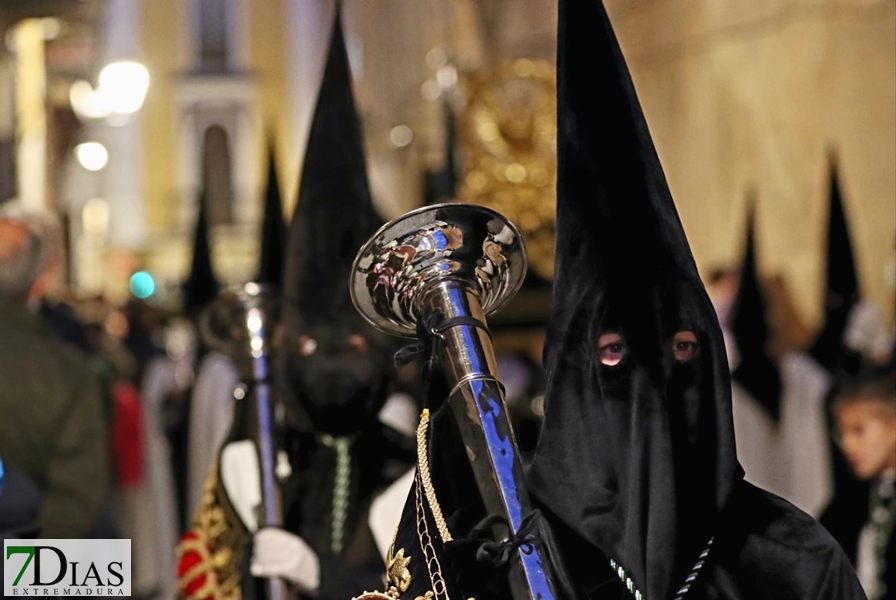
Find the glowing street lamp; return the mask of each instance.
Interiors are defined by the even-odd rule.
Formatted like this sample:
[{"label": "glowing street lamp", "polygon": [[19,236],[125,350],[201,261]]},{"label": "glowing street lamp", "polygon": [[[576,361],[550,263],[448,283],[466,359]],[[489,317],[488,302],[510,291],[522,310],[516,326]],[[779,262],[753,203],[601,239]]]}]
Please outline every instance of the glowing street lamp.
[{"label": "glowing street lamp", "polygon": [[77,145],[74,149],[75,155],[81,166],[90,171],[99,171],[107,164],[109,156],[106,148],[101,143],[95,142],[86,142]]},{"label": "glowing street lamp", "polygon": [[69,93],[69,98],[74,111],[81,119],[96,119],[108,117],[110,113],[105,106],[99,93],[93,89],[92,85],[87,80],[78,80],[72,84]]},{"label": "glowing street lamp", "polygon": [[145,66],[133,61],[121,61],[111,63],[103,68],[99,76],[99,90],[106,108],[112,113],[127,114],[134,113],[142,106],[149,84],[149,73]]},{"label": "glowing street lamp", "polygon": [[97,119],[107,117],[111,114],[132,114],[141,108],[149,85],[149,73],[145,66],[133,61],[118,61],[105,66],[100,73],[98,86],[95,90],[88,81],[81,80],[74,82],[69,91],[70,101],[75,112],[83,119]]}]

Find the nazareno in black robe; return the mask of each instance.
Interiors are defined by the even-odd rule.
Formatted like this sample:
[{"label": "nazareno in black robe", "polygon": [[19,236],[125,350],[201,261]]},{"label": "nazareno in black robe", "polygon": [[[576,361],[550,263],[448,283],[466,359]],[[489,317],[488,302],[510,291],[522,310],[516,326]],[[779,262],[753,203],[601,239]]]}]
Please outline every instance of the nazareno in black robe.
[{"label": "nazareno in black robe", "polygon": [[[578,599],[679,598],[690,577],[686,598],[769,599],[864,598],[860,586],[843,552],[817,522],[785,501],[746,483],[735,453],[728,368],[720,328],[699,276],[609,20],[599,0],[561,0],[558,64],[558,204],[554,307],[546,343],[547,397],[545,421],[527,482],[545,518],[533,520],[532,532],[545,558],[554,564],[557,597]],[[401,598],[415,598],[434,591],[436,598],[507,598],[506,562],[481,526],[486,516],[455,423],[442,404],[448,395],[436,365],[429,373],[428,404],[434,416],[421,442],[429,462],[428,474],[451,541],[443,536],[418,472],[419,487],[409,493],[391,552],[388,584],[399,588]],[[615,342],[598,347],[604,334],[615,334]]]},{"label": "nazareno in black robe", "polygon": [[[380,585],[384,566],[368,525],[368,513],[372,500],[395,478],[389,467],[401,463],[409,466],[412,462],[398,434],[374,419],[364,430],[356,432],[351,441],[348,495],[341,550],[333,550],[334,526],[333,510],[336,469],[338,461],[337,452],[325,443],[323,434],[287,428],[283,447],[288,455],[292,472],[282,485],[282,502],[284,509],[284,529],[301,537],[312,547],[320,560],[321,586],[315,598],[326,600],[347,600],[362,589]],[[250,536],[243,534],[248,546],[239,553],[240,561],[237,567],[240,572],[242,599],[249,600],[265,598],[264,581],[250,575],[252,548]],[[234,426],[227,443],[249,438],[248,425],[251,421],[250,407],[246,402],[236,402]],[[226,514],[236,515],[229,506]],[[242,527],[234,520],[230,526]]]},{"label": "nazareno in black robe", "polygon": [[[372,499],[390,483],[395,461],[411,465],[413,455],[397,433],[380,423],[377,416],[389,393],[394,375],[392,356],[397,348],[393,340],[369,326],[353,308],[347,284],[355,254],[383,222],[373,208],[367,177],[360,122],[353,99],[350,70],[338,5],[329,50],[307,145],[298,200],[288,234],[282,289],[282,327],[276,372],[286,407],[286,444],[293,472],[283,488],[284,528],[306,540],[321,560],[321,587],[315,597],[319,600],[348,600],[357,591],[381,583],[383,564],[366,521]],[[347,449],[347,477],[339,484],[339,444]]]},{"label": "nazareno in black robe", "polygon": [[735,452],[729,374],[720,327],[700,279],[615,34],[601,0],[560,0],[558,55],[558,193],[554,303],[545,349],[547,380],[545,420],[528,477],[529,486],[553,525],[568,580],[577,598],[615,598],[838,599],[865,598],[845,553],[817,522],[787,502],[745,482]]}]

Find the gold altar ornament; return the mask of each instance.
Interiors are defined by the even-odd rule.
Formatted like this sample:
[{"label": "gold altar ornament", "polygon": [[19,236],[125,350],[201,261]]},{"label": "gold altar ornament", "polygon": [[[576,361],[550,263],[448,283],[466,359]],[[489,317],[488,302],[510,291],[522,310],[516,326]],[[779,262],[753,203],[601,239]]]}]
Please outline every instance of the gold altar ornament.
[{"label": "gold altar ornament", "polygon": [[465,102],[458,114],[458,134],[463,154],[463,173],[458,195],[463,201],[483,205],[504,215],[519,227],[526,242],[530,267],[539,276],[548,280],[553,279],[553,256],[556,197],[556,78],[554,66],[547,62],[522,59],[491,69],[469,73],[464,78]]}]

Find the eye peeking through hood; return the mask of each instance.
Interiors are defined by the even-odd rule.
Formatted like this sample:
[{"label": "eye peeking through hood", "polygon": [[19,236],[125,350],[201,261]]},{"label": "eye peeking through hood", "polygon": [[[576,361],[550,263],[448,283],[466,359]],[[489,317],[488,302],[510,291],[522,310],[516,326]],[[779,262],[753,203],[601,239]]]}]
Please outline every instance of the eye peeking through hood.
[{"label": "eye peeking through hood", "polygon": [[[546,346],[547,387],[545,420],[530,477],[534,493],[564,522],[643,579],[638,589],[669,590],[681,582],[712,535],[716,517],[724,506],[726,491],[739,475],[730,423],[730,393],[724,344],[712,307],[702,288],[689,277],[673,277],[665,281],[654,278],[628,286],[624,280],[610,280],[605,287],[592,280],[585,302],[574,297],[559,299]],[[570,480],[577,489],[569,493]]]},{"label": "eye peeking through hood", "polygon": [[728,364],[721,329],[700,277],[609,18],[601,0],[559,0],[557,61],[558,153],[555,271],[552,312],[545,343],[546,386],[543,425],[528,473],[528,485],[549,521],[573,533],[563,552],[590,566],[575,579],[585,597],[681,598],[692,589],[699,598],[860,598],[862,593],[844,554],[816,522],[787,503],[745,483],[735,450]]},{"label": "eye peeking through hood", "polygon": [[395,347],[380,334],[364,323],[351,304],[348,282],[356,252],[382,223],[372,204],[367,177],[360,123],[354,103],[350,71],[340,19],[337,12],[323,78],[311,126],[298,199],[290,227],[283,288],[283,382],[298,414],[311,421],[303,425],[331,435],[350,435],[376,422],[377,412],[382,408],[394,370],[391,360]]},{"label": "eye peeking through hood", "polygon": [[[669,422],[670,432],[678,444],[694,446],[708,436],[700,434],[700,414],[712,413],[716,395],[713,390],[712,378],[704,382],[702,373],[713,374],[713,356],[724,352],[713,339],[712,333],[717,329],[711,313],[694,310],[706,299],[704,294],[691,292],[687,285],[675,283],[642,292],[656,309],[639,316],[632,308],[645,303],[636,299],[626,300],[606,294],[594,304],[593,314],[597,315],[585,349],[585,360],[592,362],[597,379],[598,401],[631,403],[632,396],[650,388],[654,395],[646,410],[663,410]],[[714,430],[714,423],[705,424],[708,431]],[[722,397],[727,397],[722,388]]]},{"label": "eye peeking through hood", "polygon": [[[599,335],[595,348],[599,362],[605,367],[616,367],[628,357],[628,349],[626,341],[623,335],[616,331],[608,331]],[[697,355],[700,345],[695,333],[689,329],[682,329],[675,333],[671,341],[672,358],[677,365],[689,362]]]},{"label": "eye peeking through hood", "polygon": [[300,411],[307,416],[314,430],[333,435],[348,435],[356,433],[375,420],[387,397],[392,374],[391,359],[394,348],[383,335],[366,326],[349,322],[342,324],[330,324],[300,327],[284,340],[286,381],[291,396],[299,405]]},{"label": "eye peeking through hood", "polygon": [[610,558],[621,563],[637,588],[649,598],[671,598],[710,539],[735,482],[743,477],[735,453],[727,362],[720,326],[702,284],[622,56],[602,5],[592,0],[561,0],[558,45],[558,173],[554,301],[545,347],[546,384],[544,421],[528,476],[533,494],[553,515]]}]

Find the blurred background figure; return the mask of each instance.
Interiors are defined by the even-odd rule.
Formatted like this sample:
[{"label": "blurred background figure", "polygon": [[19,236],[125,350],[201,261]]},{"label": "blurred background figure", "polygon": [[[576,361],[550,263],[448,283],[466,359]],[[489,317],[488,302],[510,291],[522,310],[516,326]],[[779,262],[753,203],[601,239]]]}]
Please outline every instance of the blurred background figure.
[{"label": "blurred background figure", "polygon": [[[356,252],[383,222],[371,204],[360,125],[355,107],[341,18],[333,15],[328,56],[307,149],[297,207],[290,224],[287,246],[266,248],[278,236],[280,204],[269,195],[262,256],[285,265],[280,275],[261,264],[258,272],[280,305],[281,324],[266,323],[274,350],[273,406],[277,424],[266,436],[279,451],[276,473],[281,488],[282,512],[279,526],[265,526],[257,510],[262,494],[259,471],[257,419],[252,378],[241,372],[240,394],[228,402],[221,387],[215,397],[193,397],[204,405],[193,407],[203,414],[232,405],[232,426],[206,478],[202,501],[180,546],[178,571],[182,592],[194,599],[209,593],[246,598],[263,597],[266,578],[282,579],[300,595],[338,598],[378,586],[385,566],[367,518],[372,499],[411,465],[416,408],[406,394],[393,394],[395,345],[364,322],[353,308],[346,284]],[[249,352],[245,347],[238,358],[242,365]],[[210,442],[209,434],[195,442]],[[387,523],[388,537],[395,523]]]},{"label": "blurred background figure", "polygon": [[52,538],[77,538],[89,536],[106,516],[102,512],[109,498],[109,440],[110,417],[104,410],[100,386],[85,357],[54,337],[37,312],[49,274],[48,253],[40,227],[33,224],[41,219],[13,205],[6,205],[0,213],[0,340],[0,382],[0,449],[7,469],[15,469],[33,480],[43,497],[37,522],[41,536]]},{"label": "blurred background figure", "polygon": [[144,476],[135,500],[132,536],[134,546],[135,584],[140,593],[151,597],[172,598],[176,595],[176,582],[169,574],[175,571],[176,559],[173,551],[180,531],[185,527],[184,514],[186,486],[186,433],[190,394],[192,389],[196,356],[196,334],[192,323],[182,318],[172,318],[163,325],[159,334],[163,341],[163,353],[149,361],[139,389],[143,414]]},{"label": "blurred background figure", "polygon": [[891,367],[883,372],[878,368],[842,383],[835,394],[831,409],[835,422],[838,445],[852,473],[863,485],[855,489],[840,488],[820,520],[841,544],[852,560],[869,600],[885,600],[896,598],[896,537],[893,533],[896,522],[896,371]]},{"label": "blurred background figure", "polygon": [[740,274],[729,286],[721,278],[709,289],[724,329],[729,329],[729,362],[732,374],[734,416],[739,458],[746,473],[747,479],[787,499],[817,518],[841,484],[849,486],[850,475],[833,445],[827,404],[835,381],[845,375],[854,375],[859,365],[872,360],[882,365],[890,360],[895,331],[874,304],[862,300],[850,231],[837,173],[837,163],[831,153],[828,175],[828,220],[824,259],[824,319],[821,329],[813,334],[800,314],[786,278],[780,274],[761,275],[757,254],[759,225],[755,215],[756,197],[749,200],[746,246]]},{"label": "blurred background figure", "polygon": [[[214,348],[210,348],[199,360],[195,384],[190,401],[187,486],[186,519],[191,520],[198,510],[202,501],[207,477],[232,426],[239,374],[232,358],[226,353]],[[286,238],[286,225],[284,221],[279,182],[277,175],[273,144],[269,147],[268,164],[268,179],[265,193],[264,214],[260,235],[260,256],[257,274],[252,281],[279,290],[282,286]],[[194,257],[203,250],[198,246],[194,246]],[[193,273],[197,272],[195,257]],[[209,261],[208,268],[211,275],[211,265]]]},{"label": "blurred background figure", "polygon": [[[711,270],[706,280],[706,286],[707,292],[714,307],[721,326],[730,365],[737,365],[738,359],[737,348],[732,339],[732,308],[735,302],[739,284],[739,272],[735,269],[718,267]],[[752,230],[749,231],[752,238]]]},{"label": "blurred background figure", "polygon": [[768,342],[770,334],[766,305],[756,265],[755,198],[750,201],[743,261],[739,275],[726,275],[713,286],[717,305],[732,376],[732,403],[738,459],[745,471],[747,480],[769,491],[782,495],[788,476],[787,465],[782,456],[779,440],[782,385],[778,364],[768,353]]}]

